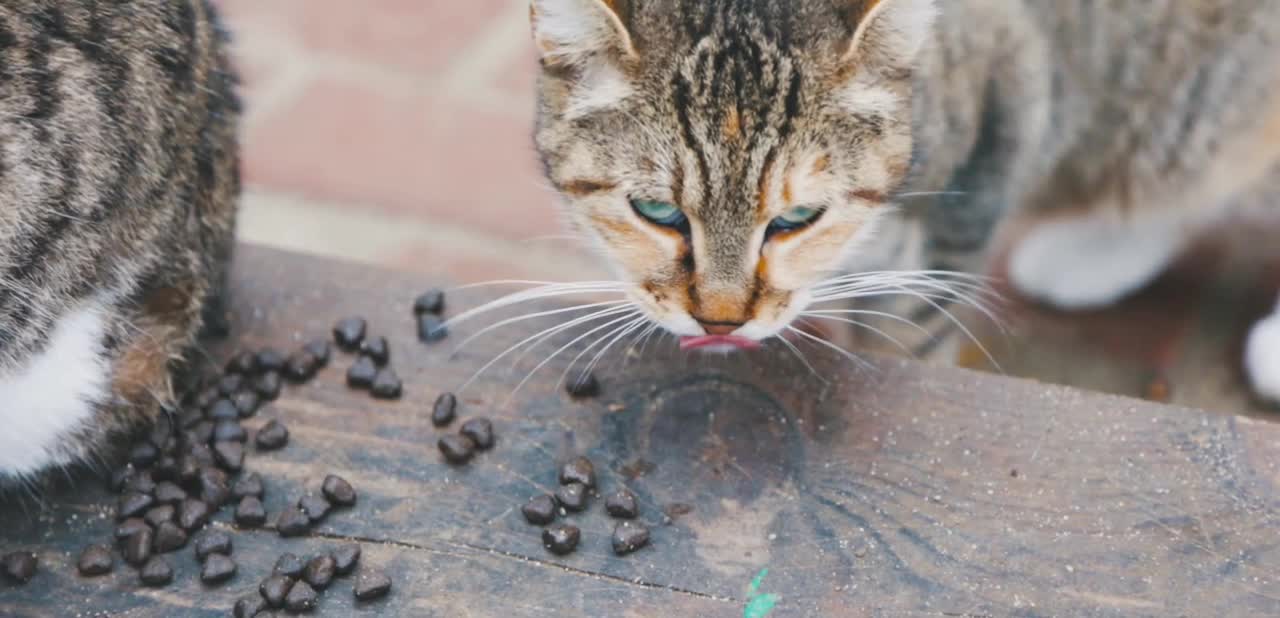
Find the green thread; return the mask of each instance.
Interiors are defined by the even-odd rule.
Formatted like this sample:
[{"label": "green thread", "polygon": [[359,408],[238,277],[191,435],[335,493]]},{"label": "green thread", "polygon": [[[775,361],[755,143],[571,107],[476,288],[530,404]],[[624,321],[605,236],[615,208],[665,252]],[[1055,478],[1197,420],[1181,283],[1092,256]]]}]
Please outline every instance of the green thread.
[{"label": "green thread", "polygon": [[768,572],[766,567],[752,581],[748,590],[748,601],[744,610],[744,618],[766,618],[773,610],[781,598],[776,594],[760,594],[759,591]]}]

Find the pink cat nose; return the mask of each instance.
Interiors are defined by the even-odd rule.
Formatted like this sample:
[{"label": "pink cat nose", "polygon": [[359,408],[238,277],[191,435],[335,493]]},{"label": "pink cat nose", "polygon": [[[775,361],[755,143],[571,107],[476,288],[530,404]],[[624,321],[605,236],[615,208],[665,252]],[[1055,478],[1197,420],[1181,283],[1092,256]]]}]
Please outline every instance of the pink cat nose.
[{"label": "pink cat nose", "polygon": [[744,324],[737,322],[715,322],[699,320],[699,323],[709,335],[730,335]]}]

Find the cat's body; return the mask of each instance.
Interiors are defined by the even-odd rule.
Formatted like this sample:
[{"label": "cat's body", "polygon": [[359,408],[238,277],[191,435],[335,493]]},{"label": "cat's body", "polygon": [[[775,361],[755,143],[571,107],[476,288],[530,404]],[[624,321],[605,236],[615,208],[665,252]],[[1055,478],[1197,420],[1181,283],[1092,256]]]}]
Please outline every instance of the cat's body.
[{"label": "cat's body", "polygon": [[[533,0],[534,34],[543,56],[538,142],[550,178],[566,196],[578,227],[603,246],[646,316],[680,336],[760,340],[781,333],[813,303],[873,289],[873,278],[832,280],[829,275],[871,247],[891,201],[909,205],[924,220],[930,261],[954,268],[980,269],[995,225],[1025,212],[1061,216],[1033,230],[1011,253],[1009,272],[1014,285],[1031,296],[1065,308],[1093,307],[1115,301],[1153,279],[1203,226],[1235,208],[1280,208],[1280,3],[1267,0]],[[1262,394],[1280,399],[1280,312],[1254,329],[1246,359],[1254,385]]]},{"label": "cat's body", "polygon": [[27,478],[43,469],[90,459],[117,433],[153,419],[172,398],[173,376],[202,326],[202,311],[219,291],[230,252],[239,182],[236,131],[239,106],[234,90],[235,80],[223,51],[224,35],[205,0],[8,0],[0,5],[0,481]]}]

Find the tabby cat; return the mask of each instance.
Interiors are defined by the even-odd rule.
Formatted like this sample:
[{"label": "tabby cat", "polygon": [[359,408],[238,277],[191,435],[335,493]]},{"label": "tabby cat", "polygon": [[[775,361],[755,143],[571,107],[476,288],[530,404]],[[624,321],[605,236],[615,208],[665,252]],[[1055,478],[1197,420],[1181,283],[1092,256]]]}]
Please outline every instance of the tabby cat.
[{"label": "tabby cat", "polygon": [[[601,247],[628,288],[628,298],[646,317],[682,338],[686,346],[748,347],[784,332],[813,303],[893,289],[904,281],[931,297],[965,278],[867,273],[830,278],[870,252],[904,196],[915,196],[928,262],[959,270],[983,269],[987,242],[998,222],[1052,213],[1011,251],[1009,279],[1025,295],[1068,310],[1106,305],[1136,290],[1159,274],[1204,226],[1237,209],[1280,208],[1280,2],[1269,0],[532,0],[531,18],[542,65],[536,142],[549,178],[563,196],[575,227]],[[1252,328],[1245,362],[1255,389],[1280,400],[1280,309]]]},{"label": "tabby cat", "polygon": [[235,79],[224,52],[225,38],[212,7],[206,0],[4,0],[0,5],[0,485],[28,479],[40,471],[94,458],[115,435],[153,419],[172,398],[175,370],[205,321],[202,312],[220,289],[229,255],[239,187]]}]

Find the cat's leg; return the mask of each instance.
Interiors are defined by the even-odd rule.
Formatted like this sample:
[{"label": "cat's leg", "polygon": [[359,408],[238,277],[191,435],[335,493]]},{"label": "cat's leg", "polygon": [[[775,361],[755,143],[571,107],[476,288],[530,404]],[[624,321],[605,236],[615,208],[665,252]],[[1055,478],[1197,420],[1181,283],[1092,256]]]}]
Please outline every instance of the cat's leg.
[{"label": "cat's leg", "polygon": [[1123,220],[1112,212],[1096,211],[1088,214],[1039,223],[1017,242],[1010,256],[1008,270],[1011,283],[1025,296],[1064,309],[1089,309],[1108,305],[1136,291],[1157,277],[1183,250],[1190,240],[1189,225],[1173,215],[1150,216],[1137,220]]},{"label": "cat's leg", "polygon": [[1262,397],[1274,403],[1280,403],[1280,301],[1273,312],[1253,326],[1246,343],[1245,368],[1254,391]]}]

